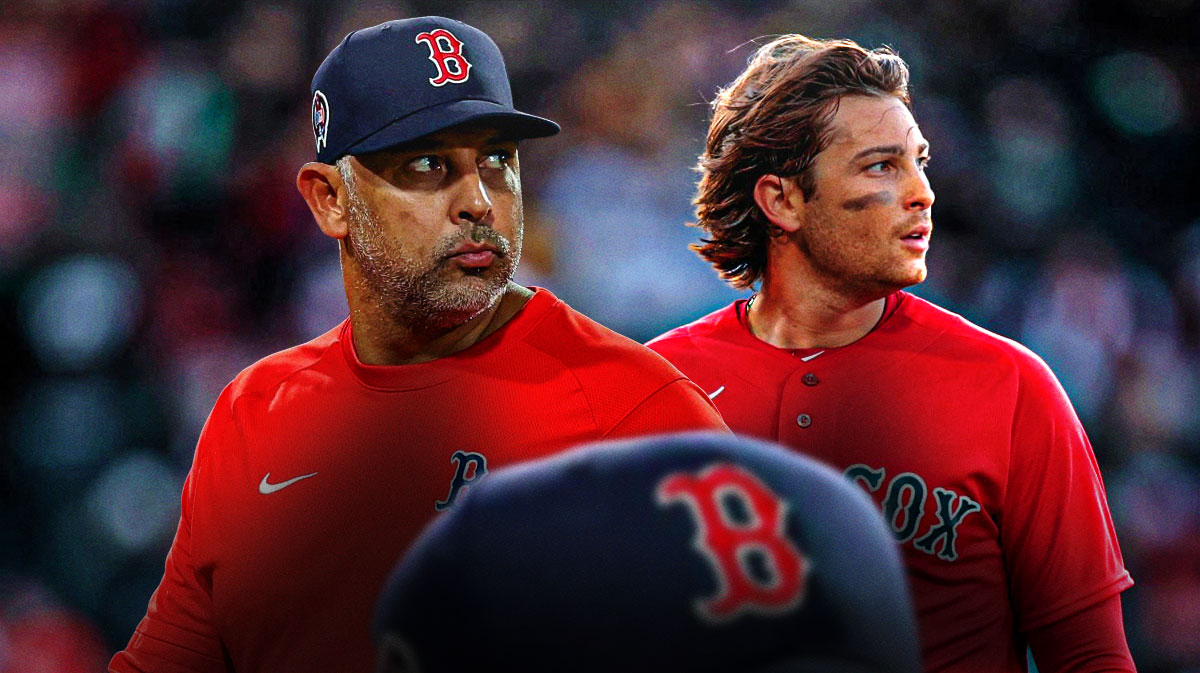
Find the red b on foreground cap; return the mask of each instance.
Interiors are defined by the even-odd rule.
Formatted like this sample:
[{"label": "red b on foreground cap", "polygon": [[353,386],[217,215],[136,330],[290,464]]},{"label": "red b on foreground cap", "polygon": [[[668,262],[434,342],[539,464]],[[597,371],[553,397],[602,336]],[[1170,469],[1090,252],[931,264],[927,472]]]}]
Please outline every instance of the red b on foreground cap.
[{"label": "red b on foreground cap", "polygon": [[489,474],[426,530],[398,567],[379,602],[375,633],[381,645],[380,670],[432,673],[502,670],[531,672],[642,671],[698,673],[724,671],[918,672],[919,668],[914,619],[898,550],[880,515],[867,496],[830,469],[773,445],[724,435],[688,434],[585,447],[558,457]]}]

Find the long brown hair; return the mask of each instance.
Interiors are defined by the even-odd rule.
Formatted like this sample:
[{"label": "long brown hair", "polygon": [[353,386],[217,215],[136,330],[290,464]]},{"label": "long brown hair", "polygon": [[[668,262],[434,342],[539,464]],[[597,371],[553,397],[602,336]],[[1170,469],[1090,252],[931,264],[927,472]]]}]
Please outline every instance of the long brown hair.
[{"label": "long brown hair", "polygon": [[908,89],[908,67],[890,47],[868,50],[849,40],[814,40],[801,35],[786,35],[759,48],[742,74],[716,96],[705,149],[698,162],[702,176],[695,199],[697,223],[708,235],[691,248],[713,265],[724,279],[739,288],[748,288],[761,278],[766,265],[769,223],[753,199],[753,188],[759,178],[768,174],[795,178],[807,201],[812,198],[815,187],[811,169],[817,155],[829,145],[830,123],[842,95],[895,96],[911,107]]}]

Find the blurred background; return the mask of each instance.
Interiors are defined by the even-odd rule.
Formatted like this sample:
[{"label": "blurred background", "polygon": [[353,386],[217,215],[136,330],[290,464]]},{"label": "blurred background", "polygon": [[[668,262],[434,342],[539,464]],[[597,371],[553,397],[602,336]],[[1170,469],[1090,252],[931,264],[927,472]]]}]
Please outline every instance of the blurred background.
[{"label": "blurred background", "polygon": [[938,196],[929,280],[915,292],[1029,346],[1047,360],[1069,392],[1095,444],[1127,563],[1138,584],[1124,595],[1131,647],[1142,671],[1200,671],[1200,191],[1197,187],[1200,3],[1195,0],[1005,0],[689,2],[322,2],[182,0],[6,0],[0,7],[0,142],[8,159],[0,176],[0,508],[0,671],[97,671],[130,636],[159,578],[178,515],[179,492],[200,427],[222,386],[255,359],[323,333],[347,314],[334,243],[320,234],[293,186],[298,167],[313,156],[308,83],[319,61],[348,31],[394,18],[434,13],[464,20],[490,33],[506,55],[518,107],[562,122],[564,134],[522,146],[528,236],[520,280],[549,288],[583,312],[640,341],[736,298],[688,248],[695,158],[703,143],[709,100],[744,66],[757,38],[788,32],[893,45],[911,65],[916,116],[934,149],[929,175]]}]

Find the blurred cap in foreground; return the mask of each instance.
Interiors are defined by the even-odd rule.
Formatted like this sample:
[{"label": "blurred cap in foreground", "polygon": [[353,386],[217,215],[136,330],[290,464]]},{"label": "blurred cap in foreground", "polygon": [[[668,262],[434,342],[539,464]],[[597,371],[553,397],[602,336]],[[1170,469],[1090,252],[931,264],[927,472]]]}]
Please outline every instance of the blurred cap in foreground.
[{"label": "blurred cap in foreground", "polygon": [[773,445],[724,435],[685,434],[595,445],[491,474],[427,529],[398,567],[379,601],[376,622],[381,671],[447,672],[496,670],[547,671],[918,671],[919,666],[913,614],[897,549],[870,499],[833,470]]}]

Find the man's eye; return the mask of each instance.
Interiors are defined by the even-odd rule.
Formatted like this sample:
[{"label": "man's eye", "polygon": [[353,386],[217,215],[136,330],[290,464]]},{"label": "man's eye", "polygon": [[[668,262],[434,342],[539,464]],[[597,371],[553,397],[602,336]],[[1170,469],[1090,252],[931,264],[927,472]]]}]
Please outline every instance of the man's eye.
[{"label": "man's eye", "polygon": [[425,155],[413,159],[409,164],[409,169],[415,172],[422,173],[426,173],[439,170],[443,167],[441,161],[438,157],[431,155]]},{"label": "man's eye", "polygon": [[867,166],[866,169],[869,172],[884,172],[890,168],[890,162],[885,160],[885,161],[876,162]]},{"label": "man's eye", "polygon": [[925,170],[928,166],[931,160],[931,156],[923,156],[918,159],[918,165],[921,170]]},{"label": "man's eye", "polygon": [[506,151],[495,151],[486,155],[480,165],[484,168],[501,170],[507,167],[511,159],[511,154]]}]

